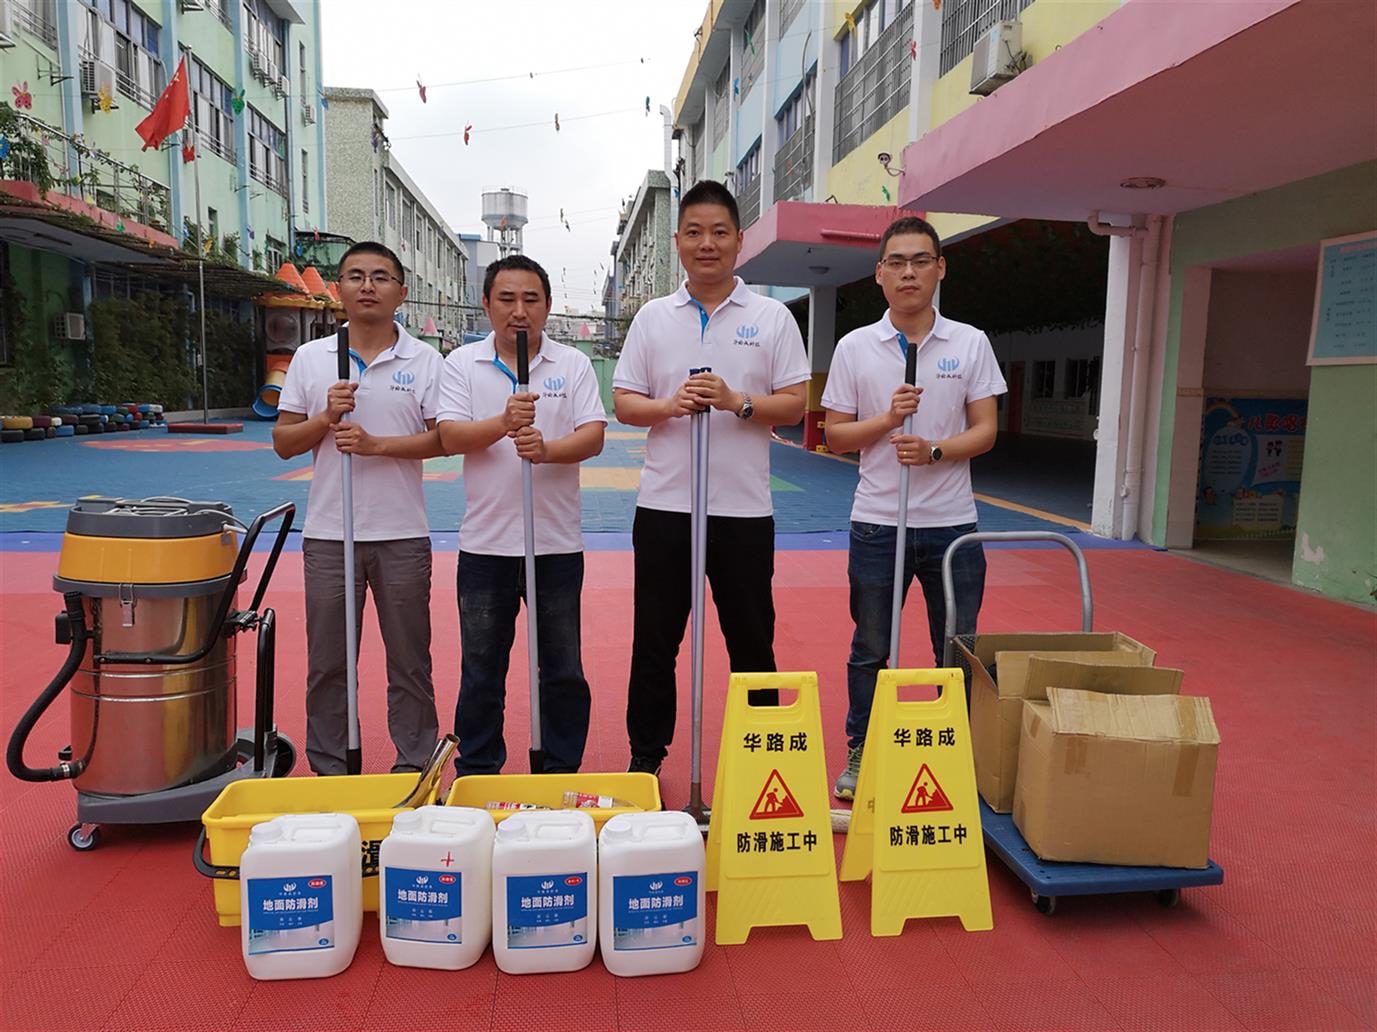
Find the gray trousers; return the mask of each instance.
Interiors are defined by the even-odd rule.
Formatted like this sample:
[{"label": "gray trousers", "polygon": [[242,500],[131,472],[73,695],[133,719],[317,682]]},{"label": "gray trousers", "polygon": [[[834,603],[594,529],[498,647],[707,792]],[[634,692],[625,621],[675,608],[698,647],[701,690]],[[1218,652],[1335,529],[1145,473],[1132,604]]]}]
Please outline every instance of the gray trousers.
[{"label": "gray trousers", "polygon": [[[371,587],[386,654],[388,725],[396,751],[392,772],[420,770],[432,752],[439,735],[430,652],[431,631],[429,609],[432,558],[430,538],[355,542],[355,597],[360,634],[367,589]],[[348,735],[343,542],[303,538],[303,547],[308,665],[306,701],[307,717],[306,753],[312,770],[319,775],[345,774]]]}]

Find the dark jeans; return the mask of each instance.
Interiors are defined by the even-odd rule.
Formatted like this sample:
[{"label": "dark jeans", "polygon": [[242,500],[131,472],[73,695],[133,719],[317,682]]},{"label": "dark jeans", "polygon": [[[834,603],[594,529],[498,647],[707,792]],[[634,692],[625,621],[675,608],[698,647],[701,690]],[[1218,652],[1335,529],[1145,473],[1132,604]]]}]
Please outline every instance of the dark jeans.
[{"label": "dark jeans", "polygon": [[[850,747],[861,745],[865,740],[877,673],[886,666],[889,652],[897,527],[852,522],[848,563],[850,610],[855,626],[847,668],[849,703],[846,728]],[[944,553],[953,540],[978,528],[975,523],[939,528],[907,528],[903,581],[904,599],[915,575],[924,592],[935,668],[942,666],[946,613],[941,574]],[[957,634],[974,634],[983,596],[986,568],[983,546],[978,543],[965,545],[952,556]]]},{"label": "dark jeans", "polygon": [[[499,773],[507,756],[503,735],[505,686],[518,612],[526,593],[524,558],[459,552],[457,579],[461,642],[461,683],[455,714],[455,730],[460,742],[456,767],[459,774]],[[572,773],[580,768],[588,731],[591,698],[581,661],[580,604],[584,567],[582,552],[536,556],[540,724],[547,773]]]},{"label": "dark jeans", "polygon": [[[627,726],[632,755],[663,760],[674,735],[676,719],[676,660],[691,612],[691,515],[637,507],[633,527],[634,571],[634,631],[628,695]],[[774,518],[708,517],[706,571],[733,672],[775,672],[773,645],[775,617],[772,595],[774,560]],[[751,691],[749,701],[755,705],[778,705],[777,690]]]}]

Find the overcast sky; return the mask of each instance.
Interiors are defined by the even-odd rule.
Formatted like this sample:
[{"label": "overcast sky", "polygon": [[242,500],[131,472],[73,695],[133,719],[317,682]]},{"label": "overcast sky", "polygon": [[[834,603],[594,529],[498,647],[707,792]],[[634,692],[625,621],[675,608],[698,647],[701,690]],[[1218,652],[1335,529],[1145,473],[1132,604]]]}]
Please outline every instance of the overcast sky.
[{"label": "overcast sky", "polygon": [[[412,178],[457,232],[483,232],[480,195],[485,187],[512,186],[528,193],[530,221],[524,235],[525,251],[550,272],[556,312],[569,303],[581,311],[601,310],[601,291],[620,204],[634,194],[647,169],[662,167],[663,156],[662,104],[672,108],[707,0],[619,0],[501,0],[485,3],[449,0],[321,0],[324,85],[374,89],[390,111],[386,129],[394,151]],[[416,78],[427,85],[427,103],[421,104]],[[473,124],[470,144],[464,146],[464,125]],[[559,222],[562,207],[571,229]]]}]

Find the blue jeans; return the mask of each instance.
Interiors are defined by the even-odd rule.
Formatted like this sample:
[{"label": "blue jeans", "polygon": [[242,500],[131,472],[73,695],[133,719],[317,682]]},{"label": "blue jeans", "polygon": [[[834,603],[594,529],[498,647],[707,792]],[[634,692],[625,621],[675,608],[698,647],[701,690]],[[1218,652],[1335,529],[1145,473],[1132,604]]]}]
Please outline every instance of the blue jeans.
[{"label": "blue jeans", "polygon": [[[507,757],[503,732],[506,679],[520,604],[525,595],[524,558],[459,552],[457,579],[461,643],[461,681],[455,716],[455,730],[460,742],[456,769],[460,775],[500,773]],[[580,604],[584,567],[582,552],[536,556],[540,721],[546,773],[577,773],[581,763],[588,731],[591,697],[581,664]]]},{"label": "blue jeans", "polygon": [[[868,725],[877,673],[886,666],[889,653],[897,527],[852,521],[848,563],[851,617],[856,625],[847,666],[849,704],[846,726],[849,747],[863,745]],[[952,527],[907,529],[903,579],[903,599],[915,575],[924,592],[935,667],[942,665],[946,616],[941,573],[944,553],[953,540],[977,529],[976,523]],[[983,597],[986,563],[982,545],[978,543],[965,545],[952,556],[957,634],[973,634]]]}]

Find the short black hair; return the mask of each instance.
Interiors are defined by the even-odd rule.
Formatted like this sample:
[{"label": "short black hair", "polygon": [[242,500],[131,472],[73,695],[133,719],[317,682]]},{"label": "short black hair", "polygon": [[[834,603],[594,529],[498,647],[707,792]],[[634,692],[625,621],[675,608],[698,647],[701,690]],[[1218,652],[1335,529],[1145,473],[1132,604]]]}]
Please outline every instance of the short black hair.
[{"label": "short black hair", "polygon": [[485,300],[489,300],[493,284],[498,274],[503,271],[516,270],[534,273],[539,279],[548,302],[552,301],[551,285],[547,272],[541,265],[523,254],[514,254],[490,263],[486,268],[483,285],[482,295]]},{"label": "short black hair", "polygon": [[339,262],[339,268],[343,269],[345,263],[350,257],[361,254],[371,254],[383,257],[391,261],[395,268],[397,278],[401,284],[405,285],[405,270],[396,253],[382,243],[374,241],[361,241],[350,246],[342,256]]},{"label": "short black hair", "polygon": [[712,180],[701,180],[684,193],[680,201],[678,226],[682,226],[687,209],[696,205],[717,205],[727,208],[733,225],[739,232],[741,227],[738,204],[735,198],[725,185],[720,182]]},{"label": "short black hair", "polygon": [[935,257],[942,258],[942,247],[940,237],[932,225],[924,219],[914,216],[908,216],[897,219],[885,230],[881,238],[879,252],[882,259],[887,245],[892,236],[908,234],[921,234],[926,235],[933,241]]}]

